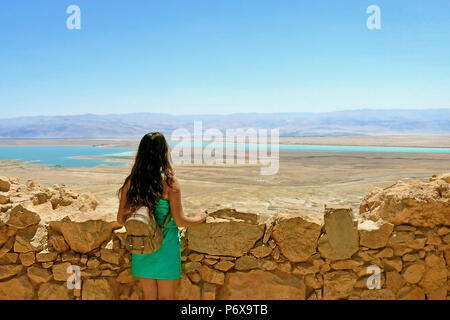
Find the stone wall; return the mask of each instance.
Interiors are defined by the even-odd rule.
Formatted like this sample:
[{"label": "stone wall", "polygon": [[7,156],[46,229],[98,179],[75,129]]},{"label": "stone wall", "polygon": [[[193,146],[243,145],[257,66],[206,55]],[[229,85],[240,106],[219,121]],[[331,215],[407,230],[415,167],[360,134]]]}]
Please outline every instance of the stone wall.
[{"label": "stone wall", "polygon": [[[377,188],[363,199],[358,214],[347,208],[325,208],[323,218],[301,212],[279,212],[267,221],[260,221],[257,214],[241,213],[231,209],[217,211],[211,214],[207,222],[182,231],[182,265],[183,273],[178,292],[178,299],[400,299],[449,299],[450,227],[450,175],[432,176],[429,181],[399,182],[385,189]],[[16,179],[0,177],[0,299],[140,299],[142,295],[140,288],[130,273],[130,255],[123,246],[124,230],[109,218],[95,212],[96,200],[88,194],[79,195],[62,186],[44,188],[31,182],[24,186]],[[67,289],[68,268],[77,265],[81,272],[81,289]]]}]

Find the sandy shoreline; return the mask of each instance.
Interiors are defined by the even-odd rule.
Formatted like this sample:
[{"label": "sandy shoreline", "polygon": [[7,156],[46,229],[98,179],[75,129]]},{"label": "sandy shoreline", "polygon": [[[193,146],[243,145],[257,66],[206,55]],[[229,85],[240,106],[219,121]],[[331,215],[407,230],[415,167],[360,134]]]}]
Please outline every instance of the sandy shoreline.
[{"label": "sandy shoreline", "polygon": [[[372,135],[370,136],[341,136],[313,137],[280,137],[280,144],[294,144],[317,145],[354,146],[372,146],[397,147],[450,148],[450,135],[378,135]],[[61,139],[28,139],[14,140],[0,139],[0,146],[29,145],[87,145],[116,148],[137,148],[139,143],[140,138],[132,139],[127,139],[118,138],[114,139],[73,139],[69,140]]]}]

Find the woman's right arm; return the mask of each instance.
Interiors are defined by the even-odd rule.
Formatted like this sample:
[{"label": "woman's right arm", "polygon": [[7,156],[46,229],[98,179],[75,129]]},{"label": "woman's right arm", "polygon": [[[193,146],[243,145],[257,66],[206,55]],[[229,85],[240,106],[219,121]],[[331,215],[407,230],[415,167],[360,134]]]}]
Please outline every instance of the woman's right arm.
[{"label": "woman's right arm", "polygon": [[181,190],[179,182],[174,176],[172,185],[169,189],[169,196],[170,210],[175,223],[179,227],[187,227],[198,224],[206,220],[207,214],[207,210],[203,209],[197,213],[194,217],[188,217],[184,215],[181,199]]},{"label": "woman's right arm", "polygon": [[130,184],[129,180],[125,185],[121,192],[120,199],[119,207],[117,217],[117,221],[121,226],[125,225],[125,223],[127,216],[131,213],[127,205],[127,197],[126,197]]}]

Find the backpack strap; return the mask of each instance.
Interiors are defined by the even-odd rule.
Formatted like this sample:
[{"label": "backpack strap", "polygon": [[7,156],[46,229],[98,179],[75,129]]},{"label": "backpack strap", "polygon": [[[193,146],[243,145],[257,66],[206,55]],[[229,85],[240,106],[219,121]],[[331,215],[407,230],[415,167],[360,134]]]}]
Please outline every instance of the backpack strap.
[{"label": "backpack strap", "polygon": [[163,225],[163,229],[165,228],[170,219],[171,213],[169,212],[166,217]]}]

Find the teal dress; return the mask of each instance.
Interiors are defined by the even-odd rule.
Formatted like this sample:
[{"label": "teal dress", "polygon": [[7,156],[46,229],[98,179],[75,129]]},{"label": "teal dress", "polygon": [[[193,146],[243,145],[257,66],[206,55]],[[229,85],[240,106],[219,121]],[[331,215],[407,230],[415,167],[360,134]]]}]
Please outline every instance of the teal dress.
[{"label": "teal dress", "polygon": [[[171,216],[163,232],[163,241],[161,247],[156,251],[149,254],[132,254],[132,261],[131,272],[133,276],[145,278],[158,279],[179,279],[181,276],[181,253],[180,249],[181,243],[179,230],[172,217]],[[169,200],[160,198],[154,210],[154,213],[157,224],[161,227],[163,226],[165,219],[170,212]]]}]

